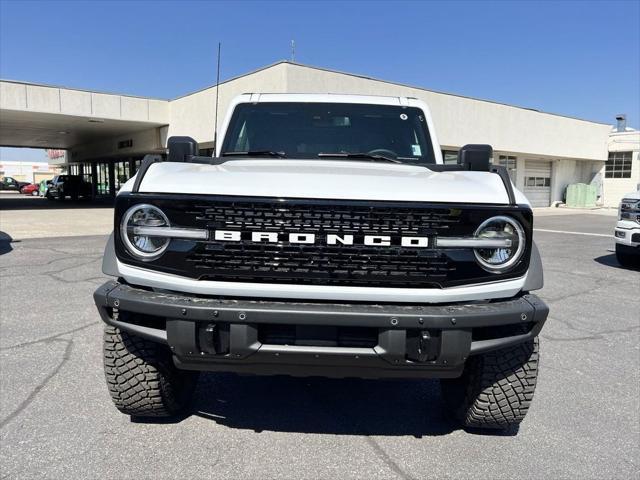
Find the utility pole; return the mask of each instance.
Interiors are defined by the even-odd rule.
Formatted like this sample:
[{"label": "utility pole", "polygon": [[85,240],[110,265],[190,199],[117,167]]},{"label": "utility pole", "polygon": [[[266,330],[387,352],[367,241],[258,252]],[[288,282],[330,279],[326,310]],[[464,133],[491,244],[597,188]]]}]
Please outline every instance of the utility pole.
[{"label": "utility pole", "polygon": [[291,62],[295,62],[295,41],[293,40],[291,40]]}]

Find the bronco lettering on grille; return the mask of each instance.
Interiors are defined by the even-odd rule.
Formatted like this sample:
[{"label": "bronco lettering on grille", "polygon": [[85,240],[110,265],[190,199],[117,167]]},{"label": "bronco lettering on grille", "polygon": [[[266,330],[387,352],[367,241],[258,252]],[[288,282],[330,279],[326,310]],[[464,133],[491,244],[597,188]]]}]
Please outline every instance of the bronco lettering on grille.
[{"label": "bronco lettering on grille", "polygon": [[320,237],[313,233],[296,232],[287,234],[274,232],[269,232],[255,231],[250,233],[230,230],[216,230],[214,233],[214,239],[218,241],[229,242],[239,242],[243,240],[247,240],[258,243],[272,243],[287,242],[291,244],[318,244],[323,243],[329,245],[350,245],[361,244],[367,246],[392,246],[397,243],[403,247],[424,248],[429,246],[429,237],[415,236],[363,235],[359,240],[354,235],[348,234],[341,235],[335,234],[329,234],[324,237]]}]

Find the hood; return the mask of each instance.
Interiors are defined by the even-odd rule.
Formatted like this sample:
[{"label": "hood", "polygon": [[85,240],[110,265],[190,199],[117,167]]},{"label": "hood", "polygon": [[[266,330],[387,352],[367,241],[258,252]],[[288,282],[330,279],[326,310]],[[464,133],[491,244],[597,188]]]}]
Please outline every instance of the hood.
[{"label": "hood", "polygon": [[[139,192],[145,193],[208,194],[238,196],[400,201],[445,202],[491,204],[508,204],[508,197],[500,176],[492,173],[467,171],[453,172],[433,172],[423,167],[397,164],[336,160],[250,159],[229,161],[220,165],[162,162],[151,165],[141,183]],[[517,203],[528,203],[522,194],[516,191]],[[133,177],[120,191],[129,191],[133,184]]]}]

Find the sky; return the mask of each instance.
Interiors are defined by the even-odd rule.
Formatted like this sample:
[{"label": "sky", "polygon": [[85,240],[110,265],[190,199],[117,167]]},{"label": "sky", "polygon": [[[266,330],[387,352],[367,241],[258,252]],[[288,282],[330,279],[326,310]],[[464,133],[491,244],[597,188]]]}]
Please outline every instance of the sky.
[{"label": "sky", "polygon": [[[435,90],[511,104],[606,123],[615,123],[615,114],[627,113],[629,126],[640,128],[640,0],[614,1],[469,2],[459,1],[250,2],[164,1],[30,1],[0,0],[0,78],[127,94],[170,99],[215,84],[217,42],[222,42],[221,79],[230,78],[291,57],[290,42],[295,39],[295,60],[300,63],[364,75]],[[25,149],[0,149],[0,158],[7,160],[31,155],[41,158],[41,152],[26,153]]]}]

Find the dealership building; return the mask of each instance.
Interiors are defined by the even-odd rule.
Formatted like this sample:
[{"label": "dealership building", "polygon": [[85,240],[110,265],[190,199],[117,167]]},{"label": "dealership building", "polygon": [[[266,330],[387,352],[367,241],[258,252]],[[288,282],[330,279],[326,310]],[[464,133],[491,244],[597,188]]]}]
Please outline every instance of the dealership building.
[{"label": "dealership building", "polygon": [[68,172],[82,175],[92,183],[95,197],[112,196],[124,181],[134,174],[145,154],[164,154],[168,136],[187,135],[196,139],[205,153],[211,153],[213,145],[216,94],[219,94],[219,125],[223,122],[227,108],[234,97],[242,93],[332,93],[378,95],[419,98],[430,106],[445,161],[454,162],[459,147],[471,143],[488,143],[494,147],[494,162],[506,166],[515,185],[524,192],[534,206],[546,206],[563,201],[566,186],[576,183],[596,184],[602,205],[616,206],[623,194],[636,189],[640,181],[640,132],[626,128],[624,117],[620,116],[615,126],[479,99],[435,91],[367,77],[283,61],[210,87],[170,100],[148,98],[59,87],[16,81],[0,81],[0,145],[67,150],[60,162]]}]

